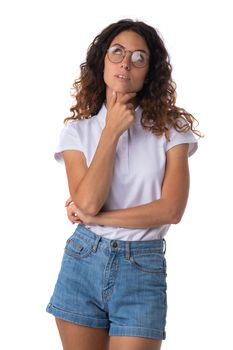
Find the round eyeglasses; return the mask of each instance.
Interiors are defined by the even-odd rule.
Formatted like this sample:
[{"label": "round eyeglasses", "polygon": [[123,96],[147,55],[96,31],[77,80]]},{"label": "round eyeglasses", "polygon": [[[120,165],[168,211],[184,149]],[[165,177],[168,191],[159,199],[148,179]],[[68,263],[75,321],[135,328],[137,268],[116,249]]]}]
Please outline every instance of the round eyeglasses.
[{"label": "round eyeglasses", "polygon": [[149,59],[149,55],[145,52],[140,50],[131,51],[126,49],[122,46],[118,45],[114,45],[107,50],[107,56],[109,60],[113,63],[121,63],[128,52],[130,53],[130,58],[132,65],[136,67],[137,68],[141,68],[145,67],[148,63]]}]

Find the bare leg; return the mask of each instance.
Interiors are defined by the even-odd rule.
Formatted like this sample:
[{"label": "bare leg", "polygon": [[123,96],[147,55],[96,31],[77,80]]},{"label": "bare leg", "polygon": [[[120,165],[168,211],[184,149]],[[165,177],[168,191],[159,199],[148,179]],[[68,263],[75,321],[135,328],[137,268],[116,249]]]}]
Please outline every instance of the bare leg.
[{"label": "bare leg", "polygon": [[157,340],[139,337],[118,336],[110,336],[109,350],[145,350],[160,350],[161,348],[162,341],[161,340]]},{"label": "bare leg", "polygon": [[107,347],[109,339],[108,333],[107,329],[99,328],[95,328],[79,325],[65,321],[56,318],[57,325],[60,335],[63,347],[64,350],[107,350]]}]

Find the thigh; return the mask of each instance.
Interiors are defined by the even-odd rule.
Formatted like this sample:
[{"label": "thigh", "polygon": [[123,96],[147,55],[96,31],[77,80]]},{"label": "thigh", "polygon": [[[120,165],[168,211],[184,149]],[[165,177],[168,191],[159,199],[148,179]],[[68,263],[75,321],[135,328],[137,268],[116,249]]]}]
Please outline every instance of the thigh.
[{"label": "thigh", "polygon": [[62,320],[56,318],[56,321],[59,332],[64,350],[107,350],[109,338],[107,329],[95,328],[79,325]]},{"label": "thigh", "polygon": [[166,293],[166,270],[164,254],[151,251],[146,249],[140,250],[136,250],[131,252],[131,256],[128,261],[123,255],[119,263],[119,272],[116,279],[113,292],[108,300],[110,325],[109,336],[125,336],[159,340],[165,339],[165,330],[167,306]]},{"label": "thigh", "polygon": [[121,336],[111,336],[110,339],[109,346],[109,350],[156,350],[160,350],[161,348],[162,341],[153,339],[137,337]]}]

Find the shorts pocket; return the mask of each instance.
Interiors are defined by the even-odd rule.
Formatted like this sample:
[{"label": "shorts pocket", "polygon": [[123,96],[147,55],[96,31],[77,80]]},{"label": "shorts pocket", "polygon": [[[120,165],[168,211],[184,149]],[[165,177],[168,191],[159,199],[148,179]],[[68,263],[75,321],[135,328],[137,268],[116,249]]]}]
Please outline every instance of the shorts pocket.
[{"label": "shorts pocket", "polygon": [[134,254],[130,257],[130,261],[133,266],[138,269],[144,272],[155,273],[161,273],[166,274],[166,260],[163,253],[153,252],[149,252],[151,253],[138,254]]},{"label": "shorts pocket", "polygon": [[71,237],[67,240],[65,248],[65,253],[68,255],[78,258],[83,258],[88,256],[92,251],[93,246],[92,245],[91,243],[84,240],[75,232]]}]

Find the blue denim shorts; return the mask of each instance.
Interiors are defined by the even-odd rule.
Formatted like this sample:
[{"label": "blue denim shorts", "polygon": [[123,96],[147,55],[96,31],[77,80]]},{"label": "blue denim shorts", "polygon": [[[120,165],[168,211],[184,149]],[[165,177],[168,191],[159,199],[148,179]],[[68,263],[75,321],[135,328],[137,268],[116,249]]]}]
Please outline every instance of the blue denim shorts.
[{"label": "blue denim shorts", "polygon": [[57,318],[74,323],[91,327],[104,328],[108,329],[109,336],[135,336],[156,339],[165,339],[165,330],[167,306],[166,297],[166,261],[164,255],[165,241],[161,239],[149,241],[132,241],[110,240],[97,235],[83,225],[79,225],[74,233],[67,241],[60,271],[53,295],[46,310]]}]

